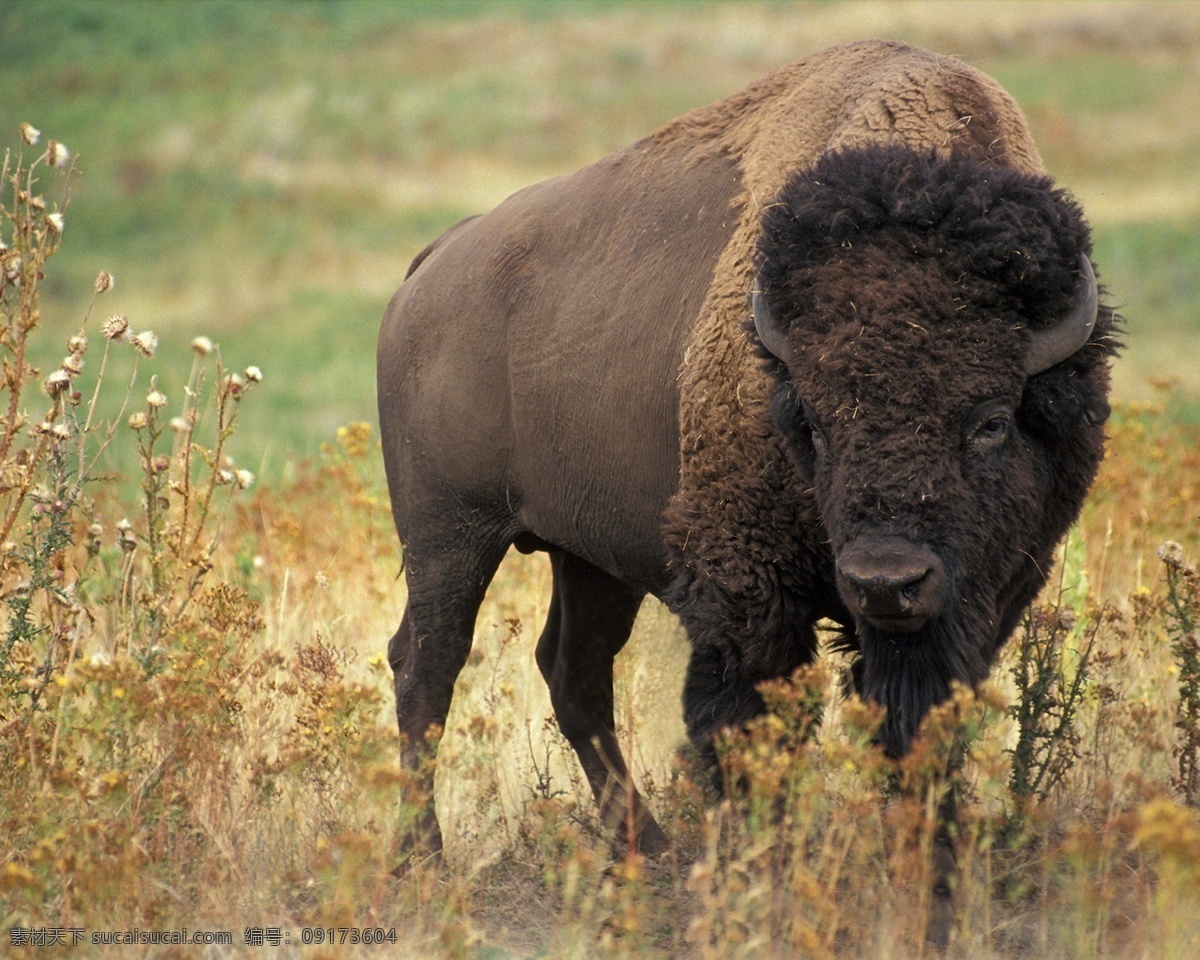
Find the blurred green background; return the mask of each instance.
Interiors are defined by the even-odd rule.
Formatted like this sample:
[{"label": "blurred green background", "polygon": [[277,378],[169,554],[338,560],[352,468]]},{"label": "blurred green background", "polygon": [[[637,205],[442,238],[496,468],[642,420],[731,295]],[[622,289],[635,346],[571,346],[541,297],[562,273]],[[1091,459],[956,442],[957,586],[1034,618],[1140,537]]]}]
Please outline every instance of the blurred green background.
[{"label": "blurred green background", "polygon": [[730,93],[769,70],[830,44],[873,36],[903,39],[962,57],[999,79],[1025,108],[1051,173],[1080,197],[1094,224],[1100,273],[1128,320],[1128,349],[1117,373],[1117,396],[1128,401],[1161,394],[1152,384],[1174,378],[1173,409],[1181,419],[1200,420],[1200,166],[1200,5],[1191,3],[683,2],[82,2],[7,0],[0,6],[0,148],[17,149],[22,120],[66,144],[79,161],[61,249],[45,285],[43,363],[61,360],[63,340],[81,321],[97,271],[108,268],[118,280],[89,326],[117,311],[129,315],[135,330],[154,329],[163,341],[152,367],[166,393],[179,392],[190,365],[189,340],[200,333],[219,341],[227,367],[259,365],[266,379],[243,415],[236,443],[238,462],[276,480],[350,420],[374,420],[374,345],[380,315],[414,254],[448,224],[493,205],[520,186],[586,164],[685,111]]}]

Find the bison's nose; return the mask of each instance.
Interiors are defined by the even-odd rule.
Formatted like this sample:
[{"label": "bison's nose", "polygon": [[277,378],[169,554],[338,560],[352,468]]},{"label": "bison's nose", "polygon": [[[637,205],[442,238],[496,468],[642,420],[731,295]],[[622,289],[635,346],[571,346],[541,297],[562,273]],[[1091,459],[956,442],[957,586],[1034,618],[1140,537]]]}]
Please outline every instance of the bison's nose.
[{"label": "bison's nose", "polygon": [[912,632],[921,628],[942,609],[946,579],[943,565],[935,553],[927,547],[897,537],[861,536],[846,546],[837,558],[838,586],[843,600],[857,616],[864,618],[880,629],[892,632]]}]

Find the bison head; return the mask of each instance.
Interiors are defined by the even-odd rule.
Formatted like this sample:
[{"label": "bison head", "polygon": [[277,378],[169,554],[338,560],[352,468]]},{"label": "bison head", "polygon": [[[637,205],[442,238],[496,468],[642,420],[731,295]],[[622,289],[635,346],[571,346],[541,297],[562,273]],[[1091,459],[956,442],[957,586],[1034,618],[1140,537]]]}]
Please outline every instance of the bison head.
[{"label": "bison head", "polygon": [[753,297],[754,326],[776,382],[770,408],[791,458],[812,490],[836,570],[836,587],[861,656],[859,679],[864,695],[889,708],[881,736],[890,754],[903,754],[927,708],[947,697],[952,681],[977,684],[1045,579],[1055,545],[1076,516],[1102,455],[1109,357],[1113,349],[1113,311],[1098,304],[1088,228],[1076,203],[1047,179],[960,156],[924,155],[899,147],[850,150],[828,155],[795,177],[763,216],[758,279]]}]

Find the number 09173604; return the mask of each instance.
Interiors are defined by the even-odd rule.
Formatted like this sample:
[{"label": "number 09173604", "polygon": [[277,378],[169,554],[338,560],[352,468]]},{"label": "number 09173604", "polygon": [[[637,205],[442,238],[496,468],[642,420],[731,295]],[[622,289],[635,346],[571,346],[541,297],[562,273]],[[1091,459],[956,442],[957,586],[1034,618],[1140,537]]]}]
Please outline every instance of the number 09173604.
[{"label": "number 09173604", "polygon": [[305,945],[318,945],[397,944],[396,928],[318,927],[303,927],[301,931],[301,942]]}]

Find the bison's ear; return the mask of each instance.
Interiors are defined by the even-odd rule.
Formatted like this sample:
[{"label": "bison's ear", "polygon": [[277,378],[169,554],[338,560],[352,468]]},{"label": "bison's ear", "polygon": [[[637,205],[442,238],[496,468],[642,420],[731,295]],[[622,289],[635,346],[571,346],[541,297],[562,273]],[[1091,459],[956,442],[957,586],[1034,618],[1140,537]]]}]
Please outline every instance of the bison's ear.
[{"label": "bison's ear", "polygon": [[1084,362],[1063,365],[1043,376],[1031,378],[1027,383],[1018,414],[1024,430],[1053,444],[1060,444],[1084,431],[1100,429],[1112,413],[1107,398],[1107,376],[1098,369],[1089,368]]},{"label": "bison's ear", "polygon": [[769,410],[771,418],[786,439],[785,448],[794,465],[805,480],[812,483],[816,472],[817,456],[813,438],[813,428],[805,414],[803,404],[790,380],[786,378],[776,383],[772,393]]}]

